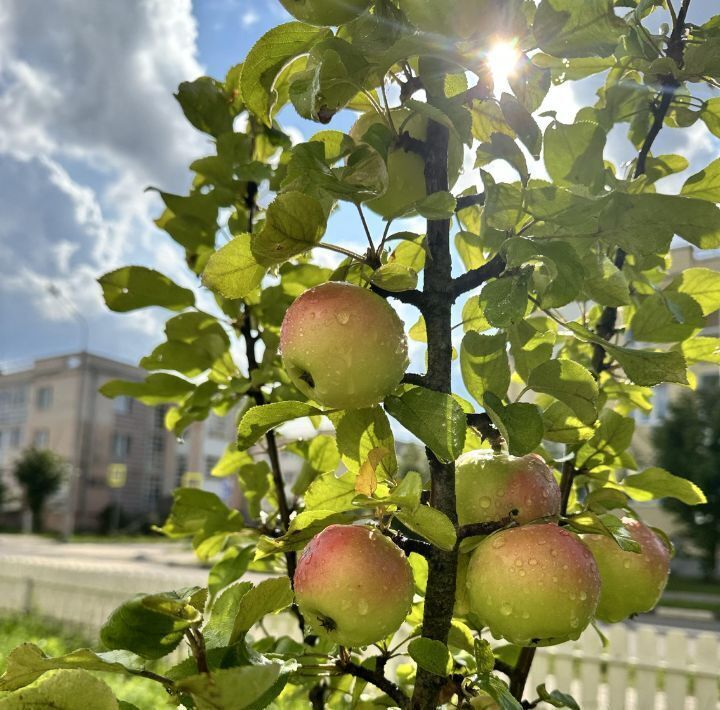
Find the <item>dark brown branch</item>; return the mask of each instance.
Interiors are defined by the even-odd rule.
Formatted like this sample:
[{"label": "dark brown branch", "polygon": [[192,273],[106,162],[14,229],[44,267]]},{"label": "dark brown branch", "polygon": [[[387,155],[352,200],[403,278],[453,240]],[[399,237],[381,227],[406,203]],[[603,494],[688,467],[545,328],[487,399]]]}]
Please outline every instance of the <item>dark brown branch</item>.
[{"label": "dark brown branch", "polygon": [[371,670],[349,660],[337,660],[336,665],[342,672],[364,680],[373,685],[386,694],[396,705],[404,710],[410,707],[409,699],[398,685],[397,685],[384,676],[381,672]]},{"label": "dark brown branch", "polygon": [[566,515],[568,503],[573,484],[577,471],[574,466],[572,458],[563,463],[561,480],[560,484],[561,496],[561,515]]},{"label": "dark brown branch", "polygon": [[414,552],[424,557],[428,557],[432,550],[432,545],[427,542],[413,538],[410,538],[397,531],[389,530],[384,533],[407,555]]},{"label": "dark brown branch", "polygon": [[[424,315],[428,334],[427,357],[427,386],[436,391],[450,394],[451,390],[451,355],[452,261],[450,249],[450,220],[428,220],[426,233],[429,256],[424,275]],[[428,558],[428,578],[422,627],[422,637],[446,643],[453,614],[458,556],[457,548],[448,552],[433,547]],[[431,120],[428,125],[427,142],[428,151],[425,164],[425,178],[427,195],[448,190],[448,155],[449,133],[447,128]],[[457,522],[455,495],[455,471],[453,463],[447,464],[440,462],[430,450],[426,449],[431,476],[430,504],[448,516],[453,523]],[[424,709],[437,707],[440,693],[447,680],[418,667],[412,702],[412,708]]]},{"label": "dark brown branch", "polygon": [[514,527],[516,524],[511,516],[499,521],[495,521],[480,523],[476,523],[460,526],[457,532],[458,541],[469,537],[487,535],[502,529],[509,527]]},{"label": "dark brown branch", "polygon": [[371,285],[371,290],[386,299],[393,298],[404,303],[415,306],[417,308],[422,310],[424,299],[423,293],[415,289],[395,292],[396,291],[389,291],[375,285]]},{"label": "dark brown branch", "polygon": [[496,658],[494,662],[494,670],[495,670],[504,674],[509,678],[512,674],[514,670],[513,666],[501,660]]},{"label": "dark brown branch", "polygon": [[162,684],[169,693],[175,694],[176,692],[175,682],[169,678],[145,669],[137,670],[128,669],[130,674],[149,679]]},{"label": "dark brown branch", "polygon": [[505,259],[500,254],[496,254],[492,259],[481,266],[465,273],[452,280],[451,290],[453,301],[461,295],[474,289],[480,286],[490,279],[499,277],[505,269],[506,265]]},{"label": "dark brown branch", "polygon": [[185,633],[186,638],[190,646],[192,654],[195,660],[197,667],[198,673],[210,673],[209,666],[208,666],[204,639],[199,629],[190,628]]},{"label": "dark brown branch", "polygon": [[517,663],[510,677],[510,693],[520,702],[522,698],[527,680],[536,650],[534,647],[526,647],[521,649],[520,655]]},{"label": "dark brown branch", "polygon": [[479,433],[483,441],[487,440],[490,444],[494,451],[498,452],[503,450],[506,443],[500,432],[495,426],[487,413],[471,413],[467,415],[467,424]]},{"label": "dark brown branch", "polygon": [[485,201],[485,193],[477,193],[479,194],[463,195],[457,198],[456,207],[456,212],[458,212],[469,207],[477,205],[484,205]]},{"label": "dark brown branch", "polygon": [[412,152],[424,158],[427,154],[427,147],[426,142],[412,137],[408,131],[404,131],[397,137],[397,146],[408,152]]},{"label": "dark brown branch", "polygon": [[426,386],[426,375],[415,373],[405,373],[402,379],[402,383],[420,386]]},{"label": "dark brown branch", "polygon": [[[654,102],[652,109],[653,121],[638,154],[633,177],[637,178],[646,173],[646,162],[655,141],[661,130],[676,93],[681,83],[671,75],[662,77],[660,100]],[[685,21],[691,0],[683,0],[682,5],[675,19],[667,47],[667,56],[673,59],[679,68],[683,66]],[[598,320],[595,331],[603,340],[608,341],[614,336],[617,330],[617,307],[605,307]],[[595,343],[593,347],[592,368],[597,376],[609,368],[605,360],[606,354],[603,344]],[[626,253],[622,248],[618,248],[614,260],[615,267],[621,270],[625,264]]]},{"label": "dark brown branch", "polygon": [[410,75],[405,82],[401,81],[400,98],[401,103],[404,103],[407,99],[411,98],[413,94],[420,90],[424,89],[423,83],[419,77]]}]

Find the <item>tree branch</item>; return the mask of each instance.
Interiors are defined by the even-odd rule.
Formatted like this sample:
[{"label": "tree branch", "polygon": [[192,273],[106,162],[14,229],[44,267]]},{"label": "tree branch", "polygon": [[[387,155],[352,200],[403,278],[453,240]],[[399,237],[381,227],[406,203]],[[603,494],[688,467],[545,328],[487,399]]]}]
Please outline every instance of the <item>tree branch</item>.
[{"label": "tree branch", "polygon": [[405,373],[401,381],[402,383],[426,387],[426,382],[427,376],[422,374],[414,373]]},{"label": "tree branch", "polygon": [[506,264],[505,260],[500,254],[496,254],[492,259],[476,269],[473,269],[453,279],[451,285],[451,292],[453,301],[461,295],[478,287],[487,281],[492,278],[497,278],[504,271]]},{"label": "tree branch", "polygon": [[[646,162],[655,141],[663,126],[665,118],[675,96],[677,89],[682,85],[671,74],[661,79],[661,98],[652,108],[653,122],[640,149],[632,178],[637,178],[646,173]],[[668,40],[667,56],[673,59],[679,67],[683,67],[684,49],[683,35],[685,30],[685,22],[691,0],[683,0],[682,5],[674,20],[673,29]],[[604,341],[609,341],[617,330],[617,307],[605,307],[598,320],[595,331]],[[606,353],[602,344],[597,343],[593,344],[592,368],[597,376],[609,368],[605,360]],[[615,267],[621,270],[625,264],[626,253],[622,248],[618,248],[614,260]]]},{"label": "tree branch", "polygon": [[479,433],[483,441],[487,440],[495,452],[502,451],[506,444],[504,439],[500,432],[495,426],[487,413],[471,413],[467,415],[467,424]]},{"label": "tree branch", "polygon": [[427,542],[413,538],[410,538],[397,531],[389,530],[384,533],[408,556],[412,551],[426,558],[430,555],[433,546]]},{"label": "tree branch", "polygon": [[423,293],[415,289],[395,292],[396,291],[389,291],[373,284],[371,288],[372,291],[386,299],[393,298],[401,302],[412,305],[421,310],[424,305],[424,298]]},{"label": "tree branch", "polygon": [[536,651],[536,647],[525,647],[521,649],[518,661],[510,676],[510,693],[520,702],[522,697],[534,657]]},{"label": "tree branch", "polygon": [[342,672],[364,680],[373,685],[385,693],[388,697],[392,699],[396,705],[404,710],[407,710],[410,706],[409,698],[405,694],[400,687],[388,679],[380,672],[371,670],[348,660],[340,659],[336,661],[336,665]]},{"label": "tree branch", "polygon": [[485,192],[481,193],[469,195],[463,195],[457,198],[456,205],[456,212],[460,212],[462,210],[475,205],[484,205],[485,201]]},{"label": "tree branch", "polygon": [[568,503],[574,480],[577,473],[572,459],[568,459],[563,464],[560,486],[561,494],[561,515],[566,515]]},{"label": "tree branch", "polygon": [[209,666],[208,666],[204,639],[199,629],[190,628],[185,632],[185,636],[190,646],[199,673],[210,673]]},{"label": "tree branch", "polygon": [[512,517],[508,516],[504,520],[464,525],[458,528],[457,535],[458,541],[470,537],[490,534],[499,530],[510,527],[517,526]]}]

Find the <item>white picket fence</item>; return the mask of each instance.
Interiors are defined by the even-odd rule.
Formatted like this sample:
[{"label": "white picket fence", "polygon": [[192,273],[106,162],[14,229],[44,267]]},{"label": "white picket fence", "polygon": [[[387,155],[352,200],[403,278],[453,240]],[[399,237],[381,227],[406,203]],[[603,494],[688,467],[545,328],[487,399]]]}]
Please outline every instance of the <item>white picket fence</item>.
[{"label": "white picket fence", "polygon": [[593,629],[587,630],[578,641],[538,650],[528,682],[528,698],[536,686],[543,682],[549,690],[556,689],[570,693],[584,710],[718,710],[720,694],[720,634],[708,632],[695,633],[684,629],[666,629],[644,624],[615,625],[603,629],[610,642],[603,650],[601,639]]},{"label": "white picket fence", "polygon": [[[679,629],[667,629],[641,623],[609,626],[605,631],[611,643],[604,650],[599,636],[590,628],[577,642],[537,650],[525,697],[533,700],[535,687],[544,682],[549,690],[558,689],[574,696],[583,710],[718,710],[720,681],[720,634]],[[206,570],[187,568],[175,570],[140,567],[115,561],[104,564],[59,560],[3,556],[0,560],[0,613],[9,614],[32,612],[74,626],[93,639],[112,610],[134,593],[161,591],[206,583]],[[271,626],[282,626],[281,616]]]}]

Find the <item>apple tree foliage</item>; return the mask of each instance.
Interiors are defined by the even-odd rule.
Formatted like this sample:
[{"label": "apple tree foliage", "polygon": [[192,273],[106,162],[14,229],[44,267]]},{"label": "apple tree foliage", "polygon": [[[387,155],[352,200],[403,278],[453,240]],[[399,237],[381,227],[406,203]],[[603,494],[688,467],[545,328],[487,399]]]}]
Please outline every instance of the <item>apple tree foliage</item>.
[{"label": "apple tree foliage", "polygon": [[[190,164],[194,177],[189,194],[158,193],[165,207],[155,224],[183,250],[194,290],[144,266],[126,266],[99,278],[107,306],[118,313],[154,306],[167,309],[166,339],[140,362],[148,372],[145,382],[112,381],[102,388],[107,396],[130,395],[149,405],[168,404],[166,426],[178,435],[210,414],[237,417],[238,434],[212,473],[235,478],[249,505],[250,520],[205,490],[178,488],[163,534],[190,540],[199,558],[211,564],[207,586],[139,596],[118,607],[102,629],[103,654],[84,649],[53,659],[26,644],[11,653],[0,689],[53,697],[60,706],[68,692],[94,694],[93,708],[131,707],[101,690],[87,670],[139,675],[164,684],[170,700],[189,708],[348,707],[465,705],[482,692],[503,708],[519,708],[534,649],[487,642],[471,616],[453,616],[458,548],[468,533],[457,526],[453,462],[464,452],[492,444],[518,456],[537,451],[555,470],[564,496],[560,523],[574,531],[612,536],[626,550],[634,547],[619,519],[638,501],[672,497],[692,506],[705,500],[697,485],[657,467],[639,471],[631,452],[635,414],[650,411],[655,384],[693,385],[692,364],[720,361],[718,339],[700,335],[708,317],[720,307],[720,277],[699,267],[668,279],[670,242],[676,235],[699,249],[720,248],[720,160],[689,174],[676,195],[658,191],[658,180],[689,170],[685,156],[657,154],[656,139],[661,131],[686,129],[720,135],[720,16],[689,21],[690,0],[452,0],[373,0],[358,17],[334,29],[291,21],[271,29],[223,79],[204,77],[180,85],[176,98],[189,122],[206,135],[213,151]],[[411,373],[378,407],[328,412],[293,387],[278,354],[280,324],[287,308],[303,291],[330,280],[349,281],[418,310],[409,335],[427,346],[425,372]],[[300,549],[327,525],[372,520],[396,540],[405,539],[416,585],[415,602],[402,630],[369,649],[342,649],[316,639],[293,603],[291,579]],[[412,215],[426,219],[426,228],[411,232],[390,218],[378,233],[368,229],[364,206],[398,186],[397,146],[421,161],[426,188],[410,204],[400,190],[394,219]],[[399,477],[391,419],[427,446],[430,478],[411,471]],[[494,92],[485,57],[499,38],[516,42],[521,58],[505,92]],[[569,122],[557,119],[550,88],[594,81],[597,97]],[[358,211],[357,233],[367,232],[368,248],[355,254],[333,227],[334,211],[345,202]],[[320,126],[314,135],[294,145],[276,118],[287,107]],[[331,127],[340,112],[376,113],[360,137]],[[292,441],[275,435],[277,426],[304,419],[317,428],[317,436]],[[606,143],[617,128],[628,136],[623,165],[610,163]],[[465,149],[465,190],[457,189],[448,157],[458,145]],[[576,707],[570,696],[540,688],[526,690],[528,699]],[[284,451],[303,459],[299,477],[286,481],[280,455]],[[342,261],[333,271],[313,259],[320,248],[341,253]],[[518,176],[498,182],[485,167],[503,160]],[[161,660],[185,642],[192,654],[171,668]],[[426,122],[425,136],[406,132],[406,122],[417,116]],[[462,379],[467,399],[451,391]]]}]

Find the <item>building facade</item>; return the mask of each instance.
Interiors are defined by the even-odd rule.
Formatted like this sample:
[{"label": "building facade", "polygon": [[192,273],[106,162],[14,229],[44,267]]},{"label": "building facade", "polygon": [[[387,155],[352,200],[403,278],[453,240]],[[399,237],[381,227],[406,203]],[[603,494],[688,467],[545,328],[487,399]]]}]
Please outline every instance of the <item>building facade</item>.
[{"label": "building facade", "polygon": [[212,479],[211,470],[234,435],[234,417],[211,417],[208,421],[191,425],[182,441],[164,428],[165,406],[148,407],[129,397],[106,398],[97,391],[106,382],[113,379],[142,380],[146,372],[122,362],[86,353],[38,359],[29,367],[0,375],[0,477],[6,490],[2,516],[6,525],[16,525],[22,507],[22,493],[13,477],[13,464],[22,451],[32,446],[52,450],[68,463],[68,475],[62,492],[49,502],[46,519],[47,528],[67,533],[73,530],[96,530],[108,524],[108,508],[119,505],[123,518],[135,523],[160,522],[167,513],[173,489],[191,480],[192,484],[214,491],[229,503],[237,503],[237,488],[233,479]]}]

